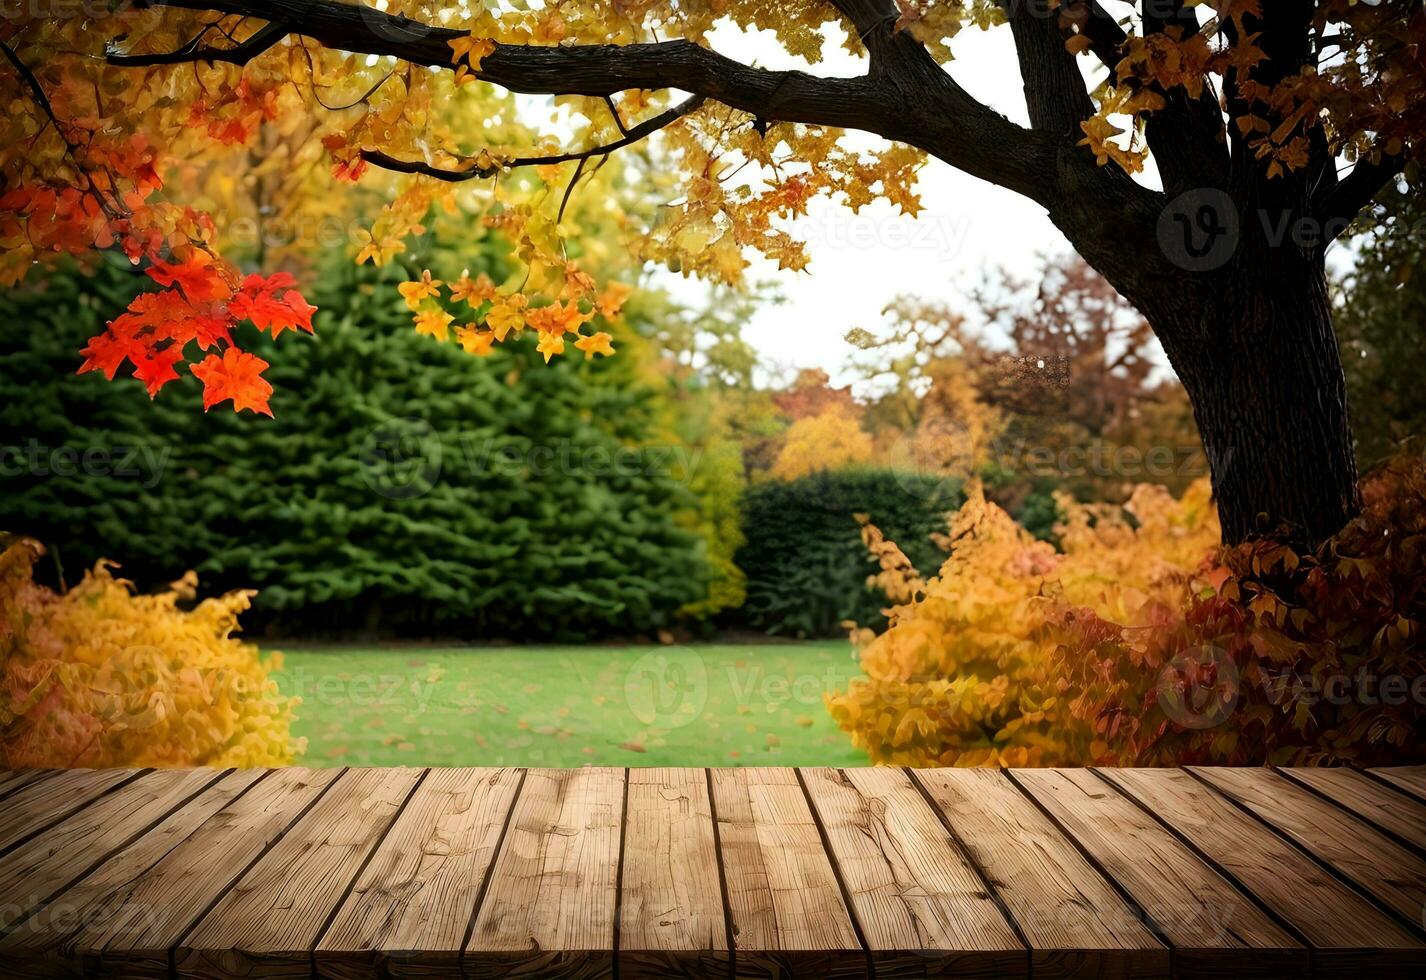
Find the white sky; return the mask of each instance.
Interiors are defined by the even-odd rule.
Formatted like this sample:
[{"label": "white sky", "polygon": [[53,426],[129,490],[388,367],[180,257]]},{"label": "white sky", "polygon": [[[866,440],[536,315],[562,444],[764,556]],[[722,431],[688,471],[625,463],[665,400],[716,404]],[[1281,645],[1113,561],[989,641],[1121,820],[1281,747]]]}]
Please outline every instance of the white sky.
[{"label": "white sky", "polygon": [[[851,326],[874,328],[882,322],[881,310],[901,293],[954,301],[979,282],[986,272],[1002,266],[1024,275],[1036,268],[1039,253],[1064,254],[1070,247],[1040,207],[1019,195],[970,176],[934,158],[922,169],[918,186],[924,210],[915,218],[901,215],[896,207],[879,201],[857,214],[821,198],[811,205],[808,217],[784,226],[808,243],[809,269],[800,273],[779,271],[774,264],[755,257],[749,280],[773,282],[787,302],[762,308],[744,329],[744,337],[762,353],[768,370],[821,367],[836,377],[852,350],[841,338]],[[969,92],[1024,126],[1028,124],[1010,31],[1002,28],[986,32],[968,28],[956,39],[950,73]],[[820,75],[849,76],[863,72],[865,63],[829,42],[822,62],[812,67],[783,53],[770,35],[748,35],[731,26],[714,33],[711,46],[732,58],[774,69],[800,67]],[[665,272],[658,277],[680,296],[698,296],[697,286]]]}]

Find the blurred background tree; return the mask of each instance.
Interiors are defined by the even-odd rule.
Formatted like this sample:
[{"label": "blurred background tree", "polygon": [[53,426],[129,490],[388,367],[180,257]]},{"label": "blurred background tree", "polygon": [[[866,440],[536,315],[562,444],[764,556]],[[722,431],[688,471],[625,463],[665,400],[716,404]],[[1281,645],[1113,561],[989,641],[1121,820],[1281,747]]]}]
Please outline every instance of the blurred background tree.
[{"label": "blurred background tree", "polygon": [[1426,298],[1422,269],[1426,264],[1426,204],[1421,195],[1391,186],[1377,198],[1378,219],[1354,243],[1354,265],[1339,281],[1335,324],[1342,351],[1359,466],[1364,471],[1392,456],[1406,438],[1426,431]]}]

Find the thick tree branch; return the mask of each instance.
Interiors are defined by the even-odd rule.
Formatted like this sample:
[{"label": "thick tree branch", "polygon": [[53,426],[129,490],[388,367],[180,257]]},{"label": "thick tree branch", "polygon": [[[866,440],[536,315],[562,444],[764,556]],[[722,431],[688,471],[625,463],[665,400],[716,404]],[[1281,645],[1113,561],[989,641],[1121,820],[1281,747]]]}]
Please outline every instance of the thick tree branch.
[{"label": "thick tree branch", "polygon": [[1066,48],[1064,35],[1059,28],[1058,15],[1045,0],[1000,0],[1009,20],[1015,43],[1027,108],[1032,126],[1063,136],[1081,137],[1079,123],[1093,115],[1094,106],[1074,57]]},{"label": "thick tree branch", "polygon": [[[1164,92],[1165,108],[1146,116],[1145,137],[1157,165],[1166,190],[1172,194],[1199,187],[1220,187],[1226,182],[1229,163],[1227,135],[1221,110],[1212,88],[1206,84],[1199,96],[1193,99],[1181,85]],[[1165,5],[1165,0],[1142,0],[1142,18],[1145,37],[1175,29],[1185,38],[1199,31],[1198,19],[1192,9],[1182,2]]]},{"label": "thick tree branch", "polygon": [[[872,127],[878,106],[875,89],[867,79],[819,78],[800,71],[770,71],[752,68],[685,40],[641,44],[542,46],[498,44],[482,61],[477,77],[520,93],[604,96],[632,89],[679,88],[770,119],[864,129]],[[155,5],[259,17],[293,26],[291,31],[329,48],[360,54],[394,57],[415,64],[453,69],[450,41],[465,35],[464,31],[436,27],[360,4],[318,0],[150,0]],[[137,64],[139,59],[158,57],[165,63],[204,60],[209,57],[206,49],[155,56],[110,56],[111,64]]]},{"label": "thick tree branch", "polygon": [[1319,195],[1314,201],[1314,214],[1329,239],[1334,239],[1340,235],[1391,179],[1402,172],[1405,164],[1404,158],[1383,153],[1376,159],[1360,159],[1345,177]]},{"label": "thick tree branch", "polygon": [[1110,73],[1112,79],[1123,54],[1122,47],[1128,38],[1127,33],[1114,17],[1095,0],[1065,4],[1066,13],[1082,34],[1090,40],[1090,49]]},{"label": "thick tree branch", "polygon": [[[622,45],[535,46],[500,44],[482,59],[477,76],[516,92],[601,97],[632,89],[678,88],[750,113],[764,120],[797,122],[861,130],[923,148],[952,165],[1045,203],[1052,188],[1059,147],[1009,122],[962,90],[906,31],[893,36],[887,23],[877,41],[883,69],[858,78],[822,78],[799,71],[773,71],[750,67],[686,40]],[[417,64],[452,68],[450,42],[465,32],[435,27],[362,4],[315,0],[149,0],[154,5],[258,17],[293,26],[292,32],[337,50],[395,58]],[[859,19],[868,15],[881,0],[838,0]]]},{"label": "thick tree branch", "polygon": [[542,156],[514,158],[495,168],[475,168],[460,170],[449,170],[435,167],[423,162],[401,160],[379,151],[364,150],[360,156],[369,163],[395,172],[424,175],[448,182],[457,182],[493,176],[502,169],[556,164],[604,155],[643,139],[696,109],[706,101],[702,96],[695,96],[627,130],[620,139],[584,150]]}]

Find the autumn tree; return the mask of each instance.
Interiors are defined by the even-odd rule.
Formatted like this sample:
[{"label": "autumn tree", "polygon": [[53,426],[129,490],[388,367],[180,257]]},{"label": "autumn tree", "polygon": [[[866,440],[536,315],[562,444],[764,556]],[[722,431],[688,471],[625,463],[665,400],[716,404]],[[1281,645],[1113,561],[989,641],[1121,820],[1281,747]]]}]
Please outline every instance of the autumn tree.
[{"label": "autumn tree", "polygon": [[[87,364],[111,374],[127,358],[152,389],[164,384],[189,345],[209,352],[193,369],[210,383],[205,399],[261,407],[260,368],[231,343],[231,328],[306,329],[305,304],[285,279],[241,277],[205,252],[222,228],[160,190],[166,177],[205,142],[240,144],[297,113],[330,114],[313,132],[339,180],[360,180],[376,167],[412,177],[371,231],[362,258],[385,259],[453,184],[492,187],[490,220],[512,237],[528,274],[495,288],[460,286],[471,317],[460,337],[478,348],[528,326],[552,355],[572,333],[588,355],[608,346],[590,323],[602,301],[562,222],[562,200],[610,154],[661,132],[667,207],[627,238],[636,255],[691,273],[736,281],[752,248],[796,269],[807,256],[773,219],[801,214],[814,195],[833,195],[855,209],[879,195],[915,212],[914,177],[926,155],[1036,201],[1082,256],[1147,317],[1190,395],[1210,458],[1227,540],[1289,524],[1311,541],[1333,533],[1356,509],[1351,441],[1322,253],[1387,181],[1417,166],[1426,111],[1421,0],[1142,0],[1141,4],[1091,0],[694,0],[584,0],[528,5],[387,0],[153,0],[67,7],[63,16],[21,15],[0,26],[8,69],[0,228],[8,277],[53,252],[115,246],[154,266],[173,299],[131,314],[89,348]],[[1030,126],[1018,125],[973,97],[957,82],[948,45],[964,25],[1007,26],[1014,40]],[[460,129],[442,114],[447,97],[464,84],[559,96],[574,121],[555,136],[513,132],[503,114]],[[712,49],[708,35],[720,23],[772,32],[788,52],[815,63],[830,32],[866,58],[861,76],[835,77],[743,64]],[[447,324],[419,291],[412,311],[438,336]],[[867,153],[840,139],[844,130],[864,130],[889,142]],[[748,162],[761,168],[761,181],[735,183],[731,176]],[[507,176],[522,164],[537,168],[534,181]],[[357,90],[349,101],[331,98],[340,83]],[[1134,177],[1150,162],[1158,179]]]}]

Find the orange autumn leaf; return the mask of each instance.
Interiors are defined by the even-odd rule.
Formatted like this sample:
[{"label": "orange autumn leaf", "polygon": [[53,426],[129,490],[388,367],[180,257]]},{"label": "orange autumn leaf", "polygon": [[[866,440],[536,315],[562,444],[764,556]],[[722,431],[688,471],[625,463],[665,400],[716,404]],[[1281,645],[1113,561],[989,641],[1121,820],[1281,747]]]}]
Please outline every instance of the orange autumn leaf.
[{"label": "orange autumn leaf", "polygon": [[206,251],[194,250],[184,261],[171,263],[160,260],[155,262],[149,272],[150,277],[162,286],[178,286],[190,301],[203,302],[227,298],[232,292],[221,271],[214,263],[212,256]]},{"label": "orange autumn leaf", "polygon": [[592,313],[581,313],[576,302],[571,300],[563,304],[555,303],[528,311],[525,317],[526,324],[543,334],[549,334],[558,337],[566,333],[577,332],[579,325],[592,318]]},{"label": "orange autumn leaf", "polygon": [[433,279],[429,270],[423,270],[420,280],[404,282],[398,285],[398,290],[405,300],[408,307],[413,310],[417,309],[422,300],[438,296],[439,289],[443,284],[441,280]]},{"label": "orange autumn leaf", "polygon": [[250,320],[260,329],[270,329],[273,337],[279,336],[284,329],[301,329],[309,333],[313,332],[311,318],[317,307],[310,305],[295,288],[296,281],[288,273],[279,273],[266,278],[255,274],[247,276],[240,291],[229,305],[230,312],[237,318]]},{"label": "orange autumn leaf", "polygon": [[585,353],[587,359],[592,357],[596,354],[607,356],[612,356],[614,352],[609,334],[601,331],[592,335],[581,337],[576,341],[574,346]]},{"label": "orange autumn leaf", "polygon": [[203,382],[204,388],[203,400],[205,411],[223,401],[232,399],[235,411],[247,409],[272,417],[268,401],[273,390],[271,385],[261,377],[261,372],[269,366],[266,361],[252,354],[230,346],[221,355],[211,354],[191,368],[193,374]]}]

